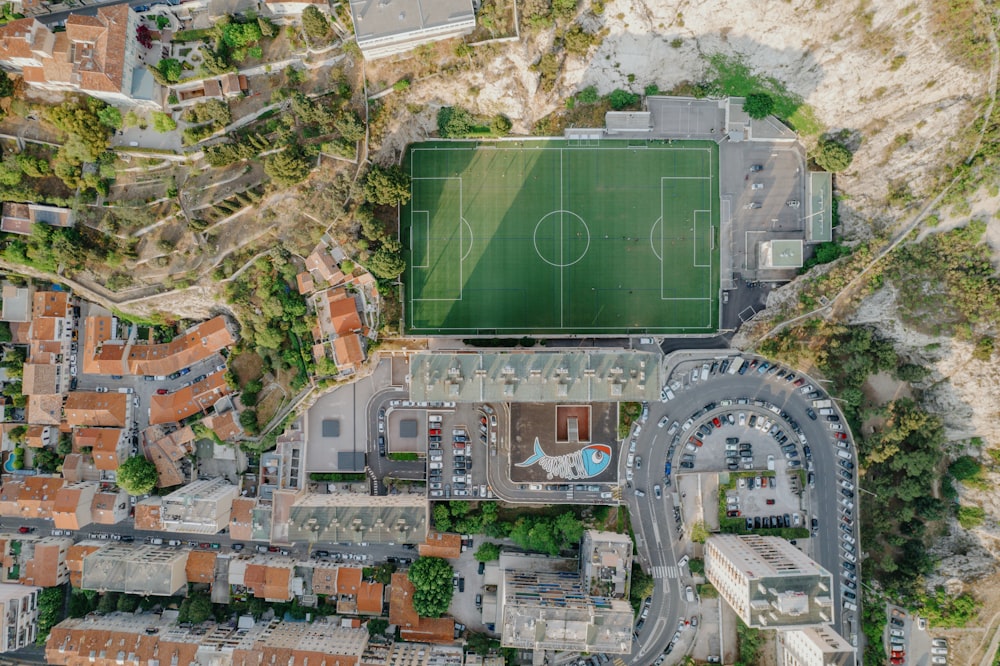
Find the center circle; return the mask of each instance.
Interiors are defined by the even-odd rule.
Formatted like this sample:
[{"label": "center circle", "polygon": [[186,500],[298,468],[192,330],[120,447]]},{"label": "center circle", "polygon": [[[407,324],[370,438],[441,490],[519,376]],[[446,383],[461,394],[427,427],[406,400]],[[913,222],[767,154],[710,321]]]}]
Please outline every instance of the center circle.
[{"label": "center circle", "polygon": [[588,226],[580,216],[570,211],[558,210],[546,214],[536,225],[533,235],[535,251],[544,262],[556,267],[568,267],[580,261],[587,253],[591,240]]}]

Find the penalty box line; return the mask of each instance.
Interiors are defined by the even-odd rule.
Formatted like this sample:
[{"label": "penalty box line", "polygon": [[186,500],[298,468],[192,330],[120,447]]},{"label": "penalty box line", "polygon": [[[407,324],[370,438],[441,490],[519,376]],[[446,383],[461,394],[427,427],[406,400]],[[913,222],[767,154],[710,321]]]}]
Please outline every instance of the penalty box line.
[{"label": "penalty box line", "polygon": [[[414,302],[458,302],[464,300],[464,259],[462,252],[464,245],[464,228],[462,211],[464,207],[464,183],[461,176],[445,177],[411,177],[411,181],[430,180],[457,180],[459,185],[459,206],[457,222],[459,234],[458,257],[459,275],[458,298],[418,298],[414,297],[412,288],[410,296],[411,312]],[[427,258],[428,264],[421,266],[415,265],[411,268],[430,268],[430,247],[431,243],[429,211],[427,211],[427,235]],[[412,214],[411,216],[411,258],[413,253]],[[413,188],[411,184],[411,197],[413,193]],[[426,212],[416,210],[412,212]]]}]

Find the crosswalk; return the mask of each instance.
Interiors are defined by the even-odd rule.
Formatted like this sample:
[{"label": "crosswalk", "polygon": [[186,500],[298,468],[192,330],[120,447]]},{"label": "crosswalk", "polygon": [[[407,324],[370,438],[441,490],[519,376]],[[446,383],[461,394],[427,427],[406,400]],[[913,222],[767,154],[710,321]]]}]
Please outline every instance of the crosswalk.
[{"label": "crosswalk", "polygon": [[652,575],[654,579],[675,578],[679,577],[678,566],[665,566],[661,565],[652,567]]}]

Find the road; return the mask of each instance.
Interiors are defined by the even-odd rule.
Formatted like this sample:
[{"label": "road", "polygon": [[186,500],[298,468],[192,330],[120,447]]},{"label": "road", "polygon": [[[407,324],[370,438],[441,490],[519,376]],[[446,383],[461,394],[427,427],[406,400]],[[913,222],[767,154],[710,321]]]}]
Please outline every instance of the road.
[{"label": "road", "polygon": [[[670,382],[683,377],[689,388],[681,390],[671,402],[651,404],[648,419],[636,440],[636,454],[644,458],[642,468],[635,471],[634,487],[645,491],[645,497],[636,497],[632,489],[624,494],[635,530],[639,560],[657,579],[650,618],[658,618],[641,631],[631,658],[634,664],[647,664],[664,649],[672,636],[678,619],[690,615],[691,611],[681,594],[682,587],[692,583],[690,579],[664,576],[684,576],[676,570],[676,562],[682,554],[673,525],[673,499],[669,488],[663,488],[663,500],[657,500],[651,491],[656,482],[661,484],[668,446],[673,438],[656,424],[665,415],[682,423],[707,404],[744,397],[775,405],[797,422],[811,449],[817,482],[806,502],[821,519],[813,557],[834,576],[834,600],[842,599],[840,532],[834,511],[814,508],[838,506],[840,498],[838,480],[833,470],[839,469],[833,437],[826,421],[813,421],[806,415],[809,400],[790,383],[771,377],[764,378],[754,370],[743,375],[717,374],[690,386],[690,369],[702,363],[691,353],[668,359],[667,377]],[[848,639],[864,640],[850,614],[847,619],[837,601],[835,629]],[[704,420],[719,412],[732,411],[737,407],[717,408],[694,422],[691,432]],[[772,413],[752,405],[738,407],[742,411]],[[682,447],[678,447],[672,469],[677,470]],[[807,385],[820,386],[819,382],[806,378]],[[683,654],[682,645],[673,654]]]},{"label": "road", "polygon": [[96,16],[98,7],[103,6],[113,6],[121,4],[129,4],[133,7],[151,4],[148,0],[111,0],[113,1],[75,7],[46,14],[39,14],[34,17],[45,25],[50,25],[64,21],[71,14],[90,16]]}]

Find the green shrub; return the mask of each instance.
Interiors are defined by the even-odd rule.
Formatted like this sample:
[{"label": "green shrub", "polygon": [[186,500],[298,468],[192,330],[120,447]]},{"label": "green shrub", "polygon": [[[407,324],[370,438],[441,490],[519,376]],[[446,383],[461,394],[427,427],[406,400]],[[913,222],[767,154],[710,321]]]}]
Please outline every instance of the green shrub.
[{"label": "green shrub", "polygon": [[813,158],[818,165],[825,170],[834,173],[840,172],[846,170],[850,165],[853,159],[853,155],[850,150],[845,145],[834,139],[827,138],[819,142],[817,151]]},{"label": "green shrub", "polygon": [[635,105],[639,102],[639,95],[622,89],[615,89],[608,97],[611,107],[615,110],[622,110]]}]

